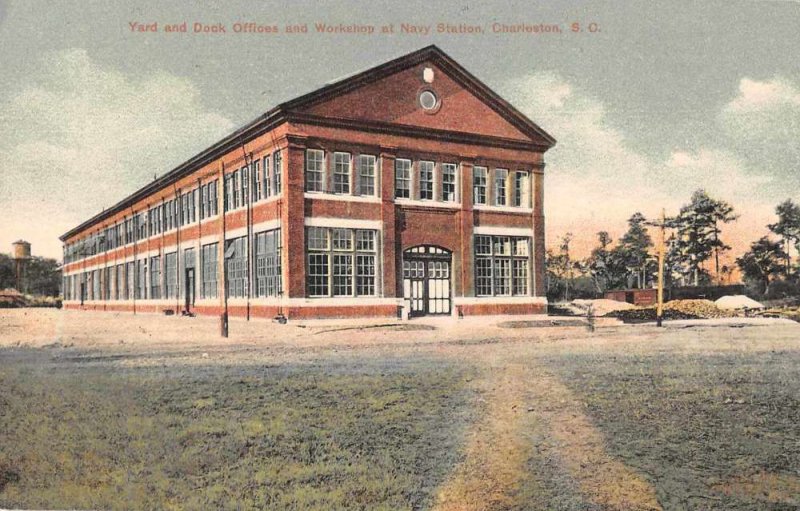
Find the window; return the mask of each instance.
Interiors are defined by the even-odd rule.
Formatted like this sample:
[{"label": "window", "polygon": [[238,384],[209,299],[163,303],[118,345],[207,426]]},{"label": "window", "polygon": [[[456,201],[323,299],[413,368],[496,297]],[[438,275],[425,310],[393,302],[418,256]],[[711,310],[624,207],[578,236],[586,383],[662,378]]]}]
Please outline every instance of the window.
[{"label": "window", "polygon": [[438,103],[438,99],[434,92],[429,90],[425,90],[420,93],[419,98],[419,102],[423,109],[427,110],[431,110],[435,109]]},{"label": "window", "polygon": [[282,188],[282,156],[280,151],[273,152],[273,177],[274,185],[273,190],[275,195],[280,195]]},{"label": "window", "polygon": [[253,202],[261,200],[262,196],[262,177],[261,170],[260,161],[261,160],[257,159],[252,162],[253,195]]},{"label": "window", "polygon": [[216,179],[208,184],[208,198],[209,202],[208,204],[207,211],[209,216],[213,216],[218,214],[218,184],[220,180]]},{"label": "window", "polygon": [[201,254],[202,260],[202,283],[201,296],[204,298],[216,298],[218,294],[218,243],[203,245]]},{"label": "window", "polygon": [[134,292],[135,280],[135,262],[128,262],[125,269],[124,285],[123,290],[123,300],[130,300]]},{"label": "window", "polygon": [[189,194],[189,212],[190,210],[189,219],[189,223],[194,223],[197,218],[197,208],[198,190],[194,188]]},{"label": "window", "polygon": [[136,274],[135,278],[136,280],[135,299],[147,299],[147,289],[146,285],[147,275],[147,262],[145,258],[140,260],[136,261]]},{"label": "window", "polygon": [[529,173],[524,171],[516,171],[514,177],[514,181],[513,200],[512,205],[518,207],[523,207],[527,208],[531,207],[529,198],[530,194]]},{"label": "window", "polygon": [[241,196],[242,198],[240,204],[242,206],[246,206],[249,202],[250,199],[249,194],[249,182],[250,178],[249,171],[249,167],[244,167],[240,169],[240,180]]},{"label": "window", "polygon": [[359,155],[357,162],[358,168],[358,191],[360,195],[373,196],[375,195],[375,187],[376,157],[371,155]]},{"label": "window", "polygon": [[308,270],[307,277],[308,295],[313,297],[330,296],[338,297],[353,296],[374,296],[376,292],[377,258],[376,241],[376,231],[318,227],[307,227]]},{"label": "window", "polygon": [[495,187],[495,205],[499,206],[503,206],[507,204],[507,196],[506,198],[507,186],[506,184],[508,175],[508,169],[495,169],[494,181]]},{"label": "window", "polygon": [[177,256],[176,252],[165,254],[165,293],[164,297],[168,299],[178,297],[178,279]]},{"label": "window", "polygon": [[263,158],[263,167],[264,171],[263,176],[263,192],[264,198],[269,198],[272,194],[272,174],[270,164],[270,156],[268,155]]},{"label": "window", "polygon": [[150,297],[152,299],[161,299],[161,271],[160,256],[155,256],[150,258],[150,286],[151,290]]},{"label": "window", "polygon": [[487,204],[487,188],[487,167],[474,167],[473,172],[473,200],[474,204]]},{"label": "window", "polygon": [[232,173],[224,176],[225,199],[224,206],[224,211],[228,211],[233,209],[234,198],[233,187],[233,178]]},{"label": "window", "polygon": [[281,248],[282,242],[280,229],[276,229],[264,232],[257,233],[255,237],[255,242],[256,246],[255,255],[256,287],[256,296],[280,296],[282,292],[281,255]]},{"label": "window", "polygon": [[397,159],[395,162],[395,198],[411,198],[411,160],[405,159]]},{"label": "window", "polygon": [[476,296],[527,296],[529,292],[529,247],[530,239],[526,237],[518,237],[475,235],[475,276]]},{"label": "window", "polygon": [[333,182],[334,193],[341,194],[350,194],[351,159],[351,155],[349,153],[339,152],[335,152],[334,155]]},{"label": "window", "polygon": [[324,168],[324,153],[322,150],[310,149],[306,149],[306,191],[311,192],[324,192],[324,179],[325,175]]},{"label": "window", "polygon": [[111,268],[105,267],[103,273],[103,294],[102,298],[105,300],[111,299]]},{"label": "window", "polygon": [[419,198],[422,200],[433,200],[434,196],[434,162],[428,161],[419,161]]},{"label": "window", "polygon": [[127,299],[127,294],[124,290],[125,280],[126,279],[125,272],[125,264],[120,264],[116,266],[115,276],[114,293],[114,299],[117,300],[123,299]]},{"label": "window", "polygon": [[209,216],[208,209],[208,185],[201,185],[200,190],[200,220],[202,220]]},{"label": "window", "polygon": [[237,209],[242,205],[242,201],[240,183],[240,174],[239,170],[235,170],[232,175],[232,180],[233,198],[232,209]]},{"label": "window", "polygon": [[248,274],[247,261],[246,237],[240,237],[226,242],[226,250],[225,255],[227,296],[232,297],[245,297],[247,293]]},{"label": "window", "polygon": [[456,202],[456,176],[457,164],[445,163],[442,166],[442,200],[448,202]]}]

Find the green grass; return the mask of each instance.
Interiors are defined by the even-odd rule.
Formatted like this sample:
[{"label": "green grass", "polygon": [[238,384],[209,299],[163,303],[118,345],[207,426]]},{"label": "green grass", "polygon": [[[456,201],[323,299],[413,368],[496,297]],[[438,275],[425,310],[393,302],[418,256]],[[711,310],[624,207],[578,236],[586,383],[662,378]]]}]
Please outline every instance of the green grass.
[{"label": "green grass", "polygon": [[454,465],[466,423],[467,403],[466,372],[442,362],[416,361],[388,367],[372,362],[330,366],[264,368],[223,367],[119,370],[108,367],[64,366],[5,360],[0,357],[0,507],[111,509],[419,509],[427,506],[436,488]]},{"label": "green grass", "polygon": [[[744,352],[734,354],[692,355],[683,354],[637,355],[603,354],[591,356],[564,356],[551,358],[546,362],[587,406],[587,412],[609,442],[609,452],[644,475],[654,487],[663,509],[776,510],[797,509],[800,504],[800,354],[796,351],[756,353]],[[774,476],[778,484],[749,486],[741,481],[761,481],[763,473]]]}]

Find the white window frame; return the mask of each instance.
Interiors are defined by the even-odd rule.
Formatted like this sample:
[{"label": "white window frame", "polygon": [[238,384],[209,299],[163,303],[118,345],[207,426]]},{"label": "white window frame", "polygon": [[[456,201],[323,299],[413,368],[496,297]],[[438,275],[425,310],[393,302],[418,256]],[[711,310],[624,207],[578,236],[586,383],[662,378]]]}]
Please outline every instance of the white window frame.
[{"label": "white window frame", "polygon": [[[309,193],[324,193],[326,189],[326,164],[325,151],[320,149],[314,149],[308,148],[306,150],[305,165],[305,191]],[[312,189],[309,185],[312,183],[317,184],[317,180],[313,181],[309,179],[311,174],[320,175],[319,185],[319,189]],[[319,168],[315,168],[311,170],[311,165],[313,162],[315,167],[319,164]],[[319,156],[319,159],[318,159],[314,156]]]}]

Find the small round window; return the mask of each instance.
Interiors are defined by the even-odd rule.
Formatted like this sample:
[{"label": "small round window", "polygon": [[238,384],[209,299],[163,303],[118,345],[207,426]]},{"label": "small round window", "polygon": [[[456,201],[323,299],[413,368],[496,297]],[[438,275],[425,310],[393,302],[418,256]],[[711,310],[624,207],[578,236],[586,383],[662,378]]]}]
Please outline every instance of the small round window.
[{"label": "small round window", "polygon": [[419,102],[423,109],[428,110],[433,110],[437,107],[438,99],[434,92],[429,90],[425,90],[420,93],[419,98]]}]

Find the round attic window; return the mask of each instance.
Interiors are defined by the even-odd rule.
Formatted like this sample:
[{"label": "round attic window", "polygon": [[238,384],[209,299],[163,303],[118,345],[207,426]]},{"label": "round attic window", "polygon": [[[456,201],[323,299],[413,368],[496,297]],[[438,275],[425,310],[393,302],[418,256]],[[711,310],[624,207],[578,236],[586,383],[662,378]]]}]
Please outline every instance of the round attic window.
[{"label": "round attic window", "polygon": [[419,98],[419,102],[423,109],[430,111],[436,109],[438,105],[438,99],[434,92],[430,90],[425,90],[420,93]]}]

